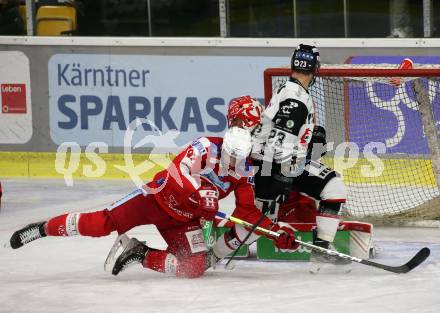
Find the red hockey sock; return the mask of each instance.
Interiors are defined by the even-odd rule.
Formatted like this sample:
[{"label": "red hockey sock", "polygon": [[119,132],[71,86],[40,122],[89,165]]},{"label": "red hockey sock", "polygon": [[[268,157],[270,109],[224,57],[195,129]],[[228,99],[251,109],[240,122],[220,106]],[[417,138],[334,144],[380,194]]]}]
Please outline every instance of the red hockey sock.
[{"label": "red hockey sock", "polygon": [[47,221],[45,225],[45,229],[46,235],[51,236],[69,236],[66,231],[66,219],[68,215],[69,214],[64,214],[59,216],[58,216],[51,219]]},{"label": "red hockey sock", "polygon": [[176,276],[182,278],[196,278],[200,277],[204,274],[205,270],[205,261],[206,255],[203,253],[197,254],[186,257],[179,260],[177,269]]},{"label": "red hockey sock", "polygon": [[107,210],[100,211],[89,213],[78,213],[64,214],[53,218],[47,221],[45,228],[46,234],[49,236],[73,236],[78,235],[95,237],[106,236],[116,229],[116,228]]},{"label": "red hockey sock", "polygon": [[178,260],[176,256],[166,251],[156,250],[150,250],[147,254],[144,260],[143,265],[145,267],[159,272],[166,273],[175,273],[177,277],[184,278],[196,278],[202,276],[205,270],[205,254],[200,254],[194,255],[187,257],[182,258]]},{"label": "red hockey sock", "polygon": [[158,272],[167,273],[176,273],[178,262],[176,257],[172,254],[166,251],[162,250],[151,250],[148,251],[144,260],[143,265],[146,268],[148,268]]}]

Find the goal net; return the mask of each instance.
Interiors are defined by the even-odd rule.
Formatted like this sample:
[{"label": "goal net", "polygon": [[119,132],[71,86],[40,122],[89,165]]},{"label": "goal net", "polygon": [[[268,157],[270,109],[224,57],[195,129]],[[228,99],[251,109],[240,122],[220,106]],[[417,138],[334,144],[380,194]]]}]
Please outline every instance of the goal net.
[{"label": "goal net", "polygon": [[[310,90],[315,106],[316,124],[325,127],[327,133],[328,151],[322,162],[339,172],[348,188],[349,195],[343,210],[344,215],[349,218],[387,224],[416,224],[422,221],[440,220],[440,150],[439,146],[440,122],[440,68],[420,68],[408,70],[393,69],[375,65],[365,67],[341,65],[332,67],[321,67],[318,78]],[[264,72],[265,100],[267,104],[273,94],[290,76],[290,68],[270,68]]]}]

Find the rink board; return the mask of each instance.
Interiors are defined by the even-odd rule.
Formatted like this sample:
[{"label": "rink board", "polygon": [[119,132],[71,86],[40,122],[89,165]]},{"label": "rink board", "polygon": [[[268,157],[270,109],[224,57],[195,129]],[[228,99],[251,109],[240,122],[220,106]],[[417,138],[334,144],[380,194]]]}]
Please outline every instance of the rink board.
[{"label": "rink board", "polygon": [[[301,246],[297,251],[291,252],[281,252],[274,246],[273,241],[264,237],[260,237],[257,241],[257,258],[261,260],[284,261],[308,261],[310,257],[310,249]],[[336,249],[341,253],[350,254],[350,231],[338,231],[335,238],[334,244]],[[296,238],[302,241],[313,244],[312,232],[296,232]],[[249,249],[248,245],[243,245],[235,257],[246,258],[249,254]],[[230,228],[217,228],[217,236],[219,236]]]},{"label": "rink board", "polygon": [[[293,252],[282,252],[274,246],[273,241],[264,237],[260,237],[257,242],[257,258],[261,260],[279,260],[286,261],[290,260],[303,261],[309,261],[310,255],[311,250],[305,247],[301,247],[297,250]],[[334,244],[336,250],[342,253],[350,254],[350,231],[338,231],[335,237]],[[296,232],[296,237],[299,240],[312,244],[313,244],[312,232]]]},{"label": "rink board", "polygon": [[[369,223],[358,222],[354,221],[341,221],[333,243],[336,250],[342,253],[351,255],[357,257],[367,259],[370,257],[370,253],[373,246],[373,225]],[[257,258],[261,260],[284,261],[309,261],[311,250],[301,246],[297,251],[283,252],[278,250],[274,245],[273,241],[263,236],[257,240]],[[295,235],[298,240],[313,244],[313,235],[312,230],[316,228],[316,223],[289,223],[296,230]],[[224,227],[217,228],[217,236],[227,231],[232,224],[229,224]],[[248,252],[248,246],[242,248],[239,255],[246,258]]]},{"label": "rink board", "polygon": [[[75,154],[68,154],[65,158],[57,157],[56,153],[48,152],[0,152],[0,168],[2,168],[1,177],[24,177],[47,178],[54,178],[63,179],[64,176],[63,171],[67,171],[70,166],[73,178],[78,179],[130,179],[129,173],[119,168],[127,164],[124,154],[103,154],[105,153],[85,155],[85,153]],[[130,157],[135,167],[144,161],[148,170],[141,174],[141,179],[151,179],[154,175],[168,165],[173,156],[166,154],[131,154]],[[84,169],[90,166],[93,173],[90,174]],[[76,166],[72,164],[74,159],[78,159],[78,163]],[[101,168],[97,171],[99,165]]]},{"label": "rink board", "polygon": [[[1,177],[15,177],[64,178],[63,171],[71,167],[73,179],[130,179],[129,173],[120,168],[127,165],[127,157],[120,153],[99,153],[87,155],[83,152],[73,157],[69,153],[65,158],[57,157],[56,153],[48,152],[0,152],[0,168],[2,168]],[[407,159],[400,158],[392,159],[381,159],[383,171],[375,173],[374,168],[377,164],[371,164],[366,158],[359,158],[351,168],[340,168],[341,164],[348,163],[347,159],[334,159],[324,158],[326,164],[341,173],[346,184],[359,184],[409,186],[418,186],[437,187],[432,169],[432,161],[428,159],[415,158]],[[130,154],[128,158],[133,161],[134,167],[143,162],[146,169],[141,175],[142,179],[151,179],[155,173],[163,169],[170,163],[174,156],[170,154]],[[75,157],[78,161],[77,166],[71,165]],[[87,166],[92,170],[86,170]]]}]

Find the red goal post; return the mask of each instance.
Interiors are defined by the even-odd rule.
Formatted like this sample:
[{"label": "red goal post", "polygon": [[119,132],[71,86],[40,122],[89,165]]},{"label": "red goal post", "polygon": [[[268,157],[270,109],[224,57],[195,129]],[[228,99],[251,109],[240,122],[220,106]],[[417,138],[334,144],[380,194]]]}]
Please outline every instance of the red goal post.
[{"label": "red goal post", "polygon": [[[353,218],[385,223],[402,224],[414,223],[419,224],[423,221],[440,220],[440,150],[439,146],[440,122],[440,67],[431,67],[411,69],[402,69],[390,68],[395,65],[346,65],[321,66],[316,83],[309,89],[315,105],[316,124],[326,127],[327,140],[332,146],[323,162],[339,171],[349,189],[349,197],[344,209],[345,215]],[[290,77],[292,71],[288,68],[269,68],[264,71],[264,94],[266,105],[270,100],[273,92]],[[397,85],[391,83],[391,78],[399,78]]]},{"label": "red goal post", "polygon": [[[348,67],[344,63],[343,67],[321,67],[318,76],[321,77],[383,77],[387,78],[396,77],[440,77],[440,68],[425,68],[411,69],[381,68],[353,67]],[[278,76],[283,77],[288,77],[292,74],[290,68],[279,67],[281,68],[269,68],[264,71],[264,95],[266,103],[268,103],[272,95],[272,78]]]}]

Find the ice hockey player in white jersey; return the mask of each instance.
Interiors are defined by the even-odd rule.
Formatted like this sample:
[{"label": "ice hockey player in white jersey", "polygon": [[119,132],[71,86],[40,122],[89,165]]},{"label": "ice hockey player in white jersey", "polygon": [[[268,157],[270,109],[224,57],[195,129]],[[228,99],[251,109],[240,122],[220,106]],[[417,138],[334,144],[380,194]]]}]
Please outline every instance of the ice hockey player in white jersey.
[{"label": "ice hockey player in white jersey", "polygon": [[[293,179],[301,174],[305,166],[308,144],[311,138],[314,124],[314,109],[312,99],[307,89],[313,84],[316,71],[319,67],[319,52],[315,47],[300,45],[292,55],[292,77],[276,90],[269,104],[263,113],[261,124],[254,133],[253,140],[252,158],[263,164],[261,175],[282,183],[266,190],[270,196],[269,199],[273,198],[274,193],[278,195],[280,190],[287,186],[289,190]],[[284,184],[288,180],[288,185]]]},{"label": "ice hockey player in white jersey", "polygon": [[[334,239],[340,221],[339,212],[342,205],[346,200],[346,188],[339,176],[334,170],[328,168],[320,162],[321,151],[325,142],[325,131],[322,127],[314,125],[314,108],[312,99],[309,93],[309,89],[313,84],[320,65],[319,53],[317,47],[300,44],[292,54],[291,63],[292,74],[288,81],[275,90],[272,99],[263,114],[261,123],[253,133],[253,142],[252,157],[254,166],[258,166],[259,170],[255,177],[256,202],[258,207],[271,218],[276,219],[280,203],[286,201],[292,191],[299,192],[319,201],[318,214],[316,219],[317,227],[314,233],[314,244],[327,248]],[[337,261],[328,258],[324,255],[313,253],[310,259],[316,264],[313,271],[321,269],[319,263]],[[213,250],[219,258],[227,252],[220,238]],[[239,226],[233,232],[238,240],[243,230]],[[251,235],[246,244],[256,240],[259,236]],[[314,150],[309,144],[317,144]],[[232,237],[227,239],[232,242]]]},{"label": "ice hockey player in white jersey", "polygon": [[[267,108],[263,114],[262,125],[254,134],[252,156],[254,163],[260,165],[261,169],[255,177],[256,195],[259,205],[263,211],[276,214],[277,203],[284,202],[292,190],[298,191],[319,201],[318,214],[316,219],[317,227],[314,236],[314,244],[327,248],[334,239],[340,221],[339,212],[347,196],[346,188],[339,176],[334,170],[328,168],[319,161],[322,152],[313,150],[320,149],[325,141],[325,132],[323,140],[313,140],[317,147],[309,147],[313,133],[318,134],[321,127],[314,125],[314,110],[312,98],[308,90],[313,84],[320,66],[320,58],[317,47],[300,44],[292,54],[291,63],[292,75],[288,81],[276,90]],[[337,261],[327,259],[322,255],[312,253],[311,260],[316,263]]]}]

